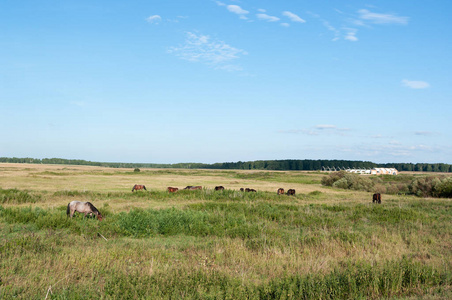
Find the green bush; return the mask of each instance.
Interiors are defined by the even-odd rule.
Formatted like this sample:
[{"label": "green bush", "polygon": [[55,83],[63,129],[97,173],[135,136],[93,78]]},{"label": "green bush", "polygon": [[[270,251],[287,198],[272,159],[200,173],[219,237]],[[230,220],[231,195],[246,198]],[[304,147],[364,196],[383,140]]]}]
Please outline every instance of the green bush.
[{"label": "green bush", "polygon": [[[357,174],[350,173],[346,173],[344,176],[333,183],[332,186],[336,188],[349,189],[358,190],[373,191],[374,185],[374,183],[367,177],[362,176]],[[336,177],[331,177],[334,178],[338,178]],[[342,174],[339,175],[342,176]]]},{"label": "green bush", "polygon": [[329,186],[333,186],[334,183],[339,180],[343,178],[347,173],[344,171],[338,171],[340,172],[335,172],[331,173],[324,177],[323,177],[321,181],[322,185]]},{"label": "green bush", "polygon": [[434,196],[440,197],[451,198],[452,198],[452,177],[446,177],[435,185],[434,190]]},{"label": "green bush", "polygon": [[442,197],[447,198],[452,197],[452,177],[438,176],[429,176],[425,177],[418,178],[413,180],[409,186],[409,191],[413,194],[422,197]]}]

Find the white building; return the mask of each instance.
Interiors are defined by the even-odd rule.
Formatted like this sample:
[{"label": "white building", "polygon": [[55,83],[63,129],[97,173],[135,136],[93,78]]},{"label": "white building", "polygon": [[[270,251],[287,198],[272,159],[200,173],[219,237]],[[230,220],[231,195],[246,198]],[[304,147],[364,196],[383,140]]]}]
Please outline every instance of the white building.
[{"label": "white building", "polygon": [[393,168],[373,168],[370,174],[375,175],[397,175],[398,173],[397,169]]},{"label": "white building", "polygon": [[346,172],[358,174],[371,174],[371,170],[369,169],[347,169]]}]

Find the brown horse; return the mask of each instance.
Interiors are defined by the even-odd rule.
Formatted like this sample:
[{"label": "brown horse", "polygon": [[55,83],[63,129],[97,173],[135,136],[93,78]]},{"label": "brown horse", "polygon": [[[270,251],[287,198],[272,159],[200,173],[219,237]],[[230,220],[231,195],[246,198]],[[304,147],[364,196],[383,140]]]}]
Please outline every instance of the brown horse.
[{"label": "brown horse", "polygon": [[75,212],[84,213],[84,217],[85,217],[89,214],[93,214],[97,216],[98,220],[100,221],[102,220],[102,216],[101,214],[94,205],[89,202],[71,201],[67,206],[67,216],[72,218]]},{"label": "brown horse", "polygon": [[135,189],[136,191],[141,190],[147,190],[145,186],[143,185],[139,185],[135,184],[132,190],[132,193]]},{"label": "brown horse", "polygon": [[295,194],[295,189],[290,189],[287,191],[287,195],[291,195],[294,196]]},{"label": "brown horse", "polygon": [[215,189],[216,191],[223,190],[224,190],[224,187],[222,186],[216,186]]},{"label": "brown horse", "polygon": [[381,204],[381,195],[380,193],[376,193],[374,194],[373,195],[372,202],[375,203]]},{"label": "brown horse", "polygon": [[277,191],[278,196],[279,195],[283,195],[285,192],[283,188],[279,188]]},{"label": "brown horse", "polygon": [[188,186],[183,189],[194,190],[202,190],[202,186]]},{"label": "brown horse", "polygon": [[169,187],[167,188],[168,192],[173,193],[177,192],[178,190],[178,188],[173,187]]},{"label": "brown horse", "polygon": [[245,192],[258,192],[254,189],[247,188],[246,187]]}]

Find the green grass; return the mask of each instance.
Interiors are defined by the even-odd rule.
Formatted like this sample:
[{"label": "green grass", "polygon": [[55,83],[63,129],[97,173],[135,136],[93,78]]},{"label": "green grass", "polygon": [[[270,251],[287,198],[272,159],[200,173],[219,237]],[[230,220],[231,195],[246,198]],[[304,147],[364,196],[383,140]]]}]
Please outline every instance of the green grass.
[{"label": "green grass", "polygon": [[8,189],[4,190],[0,188],[0,204],[5,203],[12,203],[16,204],[27,203],[32,203],[39,202],[42,198],[42,196],[38,194],[34,194],[27,191],[22,191],[15,189]]},{"label": "green grass", "polygon": [[[294,197],[269,192],[245,193],[234,190],[215,191],[210,189],[172,193],[152,189],[138,192],[122,191],[73,190],[25,191],[10,189],[0,190],[0,195],[6,199],[0,206],[0,299],[44,299],[50,285],[53,293],[48,295],[48,299],[315,299],[419,299],[426,297],[445,299],[452,297],[452,204],[451,200],[385,195],[382,205],[372,204],[367,193],[322,188],[317,182],[319,174],[292,174],[288,172],[243,172],[243,179],[236,177],[237,171],[215,172],[211,176],[229,176],[234,180],[258,180],[271,183],[295,180],[308,182],[311,192],[299,193]],[[66,204],[72,200],[91,201],[104,215],[103,222],[78,214],[72,219],[66,217]],[[189,177],[210,172],[190,170]]]}]

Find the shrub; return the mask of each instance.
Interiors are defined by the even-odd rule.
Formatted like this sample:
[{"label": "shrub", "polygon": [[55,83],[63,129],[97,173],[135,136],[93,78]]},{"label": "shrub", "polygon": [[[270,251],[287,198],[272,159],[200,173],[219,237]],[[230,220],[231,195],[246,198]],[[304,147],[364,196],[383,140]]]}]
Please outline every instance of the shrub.
[{"label": "shrub", "polygon": [[[421,197],[425,197],[432,196],[433,192],[434,180],[437,178],[433,176],[430,176],[426,177],[418,178],[414,180],[413,180],[409,187],[411,193],[417,196]],[[436,180],[435,183],[437,183]]]},{"label": "shrub", "polygon": [[135,168],[134,171],[135,172],[140,172],[141,170],[139,168]]},{"label": "shrub", "polygon": [[357,174],[347,173],[341,171],[334,175],[325,179],[325,184],[329,184],[330,180],[335,180],[333,179],[340,178],[334,182],[333,182],[332,186],[336,188],[348,189],[359,190],[372,191],[374,187],[374,183],[368,178]]},{"label": "shrub", "polygon": [[339,180],[343,178],[347,173],[344,171],[338,171],[340,172],[335,172],[331,173],[324,177],[323,177],[321,181],[322,185],[329,186],[333,186],[334,183]]},{"label": "shrub", "polygon": [[333,185],[332,186],[336,188],[347,189],[351,188],[350,187],[350,185],[347,179],[347,178],[343,177],[345,178],[342,178],[333,183]]},{"label": "shrub", "polygon": [[447,177],[435,185],[434,190],[434,196],[440,197],[451,198],[452,198],[452,177]]}]

